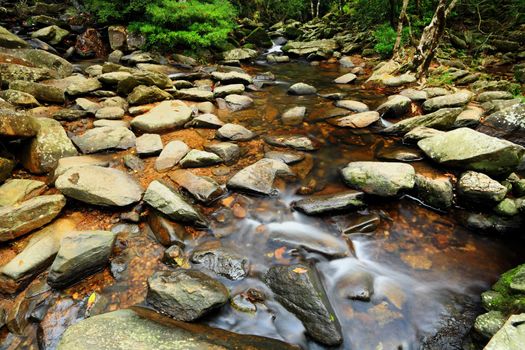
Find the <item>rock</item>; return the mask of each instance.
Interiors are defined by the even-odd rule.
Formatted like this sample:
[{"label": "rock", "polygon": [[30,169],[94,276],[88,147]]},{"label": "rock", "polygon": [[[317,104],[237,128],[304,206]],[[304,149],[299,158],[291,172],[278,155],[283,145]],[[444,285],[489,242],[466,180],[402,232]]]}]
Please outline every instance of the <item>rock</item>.
[{"label": "rock", "polygon": [[167,92],[161,89],[156,86],[149,86],[139,85],[133,89],[132,93],[128,94],[127,100],[130,105],[140,105],[145,104],[171,99],[172,96]]},{"label": "rock", "polygon": [[292,202],[291,205],[292,208],[308,215],[316,215],[328,213],[334,211],[344,211],[356,209],[365,206],[363,199],[363,192],[352,192],[348,191],[348,192],[326,195],[322,195],[312,196],[307,198]]},{"label": "rock", "polygon": [[411,104],[411,100],[407,97],[399,95],[392,95],[394,96],[389,96],[388,100],[377,108],[376,111],[382,116],[393,116],[398,117],[402,116],[406,114],[410,111]]},{"label": "rock", "polygon": [[126,50],[127,31],[126,27],[118,25],[108,26],[108,33],[109,43],[112,50]]},{"label": "rock", "polygon": [[497,215],[511,217],[517,215],[519,212],[519,207],[522,200],[518,199],[505,198],[500,202],[498,204],[494,209],[494,211]]},{"label": "rock", "polygon": [[98,103],[85,98],[77,98],[75,101],[77,107],[82,110],[90,113],[91,114],[95,114],[97,110],[101,108],[102,106]]},{"label": "rock", "polygon": [[262,27],[257,27],[247,35],[244,39],[246,43],[249,43],[254,45],[257,47],[263,47],[270,48],[272,45],[272,41],[266,30]]},{"label": "rock", "polygon": [[438,135],[441,135],[445,133],[442,131],[427,127],[421,126],[420,127],[416,127],[404,135],[403,140],[404,143],[416,143],[421,140],[427,138]]},{"label": "rock", "polygon": [[415,82],[416,78],[414,74],[408,73],[406,73],[399,76],[397,76],[385,77],[382,81],[383,84],[389,87],[397,87]]},{"label": "rock", "polygon": [[428,114],[404,119],[390,126],[383,130],[384,133],[393,134],[403,134],[408,132],[417,127],[425,127],[443,130],[449,130],[454,124],[456,119],[463,110],[460,108],[444,108]]},{"label": "rock", "polygon": [[290,41],[282,47],[282,50],[287,53],[299,56],[307,56],[314,55],[315,57],[319,57],[328,58],[339,46],[334,39],[321,39],[323,40],[303,41],[305,42],[295,41]]},{"label": "rock", "polygon": [[104,73],[98,76],[98,80],[103,83],[107,85],[116,85],[122,81],[123,81],[128,78],[133,74],[127,71],[112,71],[114,72],[110,72]]},{"label": "rock", "polygon": [[27,179],[11,179],[6,182],[0,186],[0,207],[11,206],[37,196],[41,194],[45,191],[46,187],[45,183],[40,181]]},{"label": "rock", "polygon": [[485,110],[487,114],[490,114],[495,113],[520,104],[522,101],[518,98],[514,98],[516,99],[504,100],[494,100],[484,103],[483,103],[481,107]]},{"label": "rock", "polygon": [[525,328],[524,324],[525,318],[525,314],[511,315],[509,318],[498,332],[494,336],[486,346],[483,350],[517,350],[521,349],[525,341]]},{"label": "rock", "polygon": [[213,92],[214,97],[224,97],[231,94],[242,94],[245,90],[245,88],[243,84],[231,84],[229,85],[224,85],[216,87]]},{"label": "rock", "polygon": [[[54,76],[53,72],[46,68],[30,67],[22,65],[17,64],[5,63],[0,63],[0,83],[7,85],[12,81],[16,80],[29,81],[40,81],[50,79]],[[12,60],[17,60],[14,56]]]},{"label": "rock", "polygon": [[41,227],[50,222],[59,214],[66,203],[64,196],[60,195],[47,195],[33,198],[16,205],[0,207],[0,242],[9,241]]},{"label": "rock", "polygon": [[145,164],[143,160],[135,155],[131,154],[126,154],[123,158],[124,164],[126,167],[134,171],[135,172],[143,172],[145,168]]},{"label": "rock", "polygon": [[169,315],[177,320],[186,321],[193,321],[209,313],[213,310],[223,305],[228,301],[229,295],[228,289],[220,282],[199,271],[193,270],[178,270],[174,271],[167,271],[157,272],[148,279],[148,288],[147,301],[157,309]]},{"label": "rock", "polygon": [[23,138],[32,137],[36,135],[40,127],[40,123],[37,123],[36,119],[26,114],[19,113],[12,111],[4,109],[0,109],[0,136],[8,138]]},{"label": "rock", "polygon": [[219,128],[216,133],[217,137],[234,141],[248,141],[252,139],[256,136],[253,132],[240,125],[236,124],[228,123]]},{"label": "rock", "polygon": [[67,136],[65,131],[59,122],[52,119],[44,118],[36,118],[34,119],[39,128],[36,137],[23,146],[21,161],[25,168],[34,173],[39,174],[47,173],[53,170],[57,165],[58,160],[63,157],[76,156],[78,153],[72,142]]},{"label": "rock", "polygon": [[52,45],[56,45],[60,43],[69,35],[69,31],[63,29],[56,25],[52,25],[47,27],[42,28],[32,33],[30,37],[40,39]]},{"label": "rock", "polygon": [[83,110],[72,109],[64,108],[66,109],[62,109],[57,112],[53,114],[52,118],[58,121],[76,121],[81,119],[90,117],[92,114],[88,112]]},{"label": "rock", "polygon": [[280,56],[272,54],[268,54],[266,57],[267,61],[270,63],[286,63],[290,62],[290,57],[285,55],[280,55]]},{"label": "rock", "polygon": [[165,89],[172,88],[173,84],[170,78],[165,74],[152,71],[133,71],[131,75],[122,80],[118,82],[117,93],[122,95],[126,95],[130,93],[135,87],[140,86],[156,86],[161,89]]},{"label": "rock", "polygon": [[402,90],[399,94],[402,96],[408,97],[411,100],[416,102],[428,100],[428,93],[425,91],[412,89],[408,89]]},{"label": "rock", "polygon": [[120,50],[113,50],[108,56],[108,62],[114,63],[118,64],[121,60],[121,59],[124,55],[124,53]]},{"label": "rock", "polygon": [[440,96],[444,96],[450,94],[450,93],[446,88],[436,87],[431,87],[427,88],[424,88],[423,91],[427,92],[428,98],[432,98]]},{"label": "rock", "polygon": [[161,153],[162,149],[163,149],[163,145],[161,137],[157,134],[144,134],[136,139],[136,146],[137,154],[141,156],[146,156],[155,155]]},{"label": "rock", "polygon": [[131,123],[131,126],[142,131],[151,132],[164,132],[182,126],[191,119],[192,110],[180,101],[163,101],[146,113],[134,118]]},{"label": "rock", "polygon": [[155,169],[160,172],[169,170],[177,164],[190,150],[190,149],[184,142],[176,140],[168,143],[164,148],[159,156],[155,162]]},{"label": "rock", "polygon": [[262,159],[257,162],[244,168],[235,174],[227,183],[228,188],[247,191],[265,195],[270,195],[275,193],[277,191],[273,188],[273,184],[276,174],[276,169],[274,168],[273,161],[268,159]]},{"label": "rock", "polygon": [[267,349],[282,350],[296,350],[296,347],[277,340],[251,335],[242,335],[198,324],[179,322],[150,311],[143,310],[140,314],[129,309],[125,309],[87,318],[68,328],[62,337],[58,346],[58,350],[72,350],[115,349],[120,348],[133,349],[139,347],[143,350],[165,350],[182,349],[205,350],[228,349],[244,349],[263,350]]},{"label": "rock", "polygon": [[225,101],[228,109],[229,109],[234,112],[239,111],[245,109],[249,107],[253,104],[253,100],[250,97],[242,95],[232,94],[227,96],[226,95]]},{"label": "rock", "polygon": [[446,177],[440,178],[431,178],[420,174],[416,174],[415,181],[415,187],[418,198],[431,207],[439,209],[448,209],[453,205],[454,193],[454,189],[450,179]]},{"label": "rock", "polygon": [[43,50],[33,49],[19,49],[15,50],[11,50],[3,51],[10,55],[29,62],[31,66],[43,68],[52,73],[53,77],[59,78],[65,78],[70,76],[73,72],[73,66],[71,63],[59,56]]},{"label": "rock", "polygon": [[366,81],[369,82],[375,82],[379,81],[380,82],[387,78],[393,77],[390,75],[397,71],[401,68],[400,64],[394,60],[391,60],[377,65],[374,69],[372,76]]},{"label": "rock", "polygon": [[191,261],[204,267],[219,275],[223,276],[231,280],[240,280],[247,276],[249,268],[248,258],[240,255],[229,249],[222,247],[215,248],[204,246],[199,247],[192,252]]},{"label": "rock", "polygon": [[109,157],[93,155],[87,156],[80,156],[66,157],[59,159],[57,166],[53,171],[52,182],[59,176],[68,170],[72,168],[77,167],[88,165],[93,165],[97,166],[108,167],[110,162],[108,158]]},{"label": "rock", "polygon": [[400,146],[395,146],[385,147],[381,146],[376,149],[376,158],[382,160],[395,160],[403,162],[413,162],[422,160],[423,156],[421,151],[412,149],[412,148]]},{"label": "rock", "polygon": [[212,202],[224,194],[224,191],[220,185],[210,178],[196,175],[186,170],[177,170],[169,175],[172,180],[187,191],[199,201],[208,204]]},{"label": "rock", "polygon": [[125,127],[96,127],[98,128],[90,129],[82,135],[72,137],[73,142],[78,146],[83,153],[93,153],[105,150],[114,149],[127,149],[135,146],[136,140],[134,133]]},{"label": "rock", "polygon": [[195,149],[188,152],[180,162],[181,167],[186,168],[192,168],[205,167],[217,164],[222,163],[222,159],[214,153],[209,152],[205,151],[195,150]]},{"label": "rock", "polygon": [[[510,142],[492,137],[467,128],[460,128],[445,133],[424,139],[418,142],[418,146],[433,160],[441,164],[471,170],[485,172],[490,175],[494,175],[508,173],[514,170],[520,162],[525,150],[520,146]],[[463,147],[457,147],[460,143]]]},{"label": "rock", "polygon": [[525,138],[525,104],[521,103],[504,109],[494,113],[485,118],[482,123],[477,129],[480,132],[493,136],[506,139],[512,142],[525,146],[524,136]]},{"label": "rock", "polygon": [[498,202],[502,201],[505,197],[508,189],[497,181],[482,173],[472,171],[468,171],[463,173],[459,179],[458,186],[458,192],[460,196],[475,203]]},{"label": "rock", "polygon": [[335,106],[341,108],[348,109],[348,110],[360,113],[369,111],[369,109],[367,105],[361,102],[352,100],[338,100],[340,101],[336,101]]},{"label": "rock", "polygon": [[176,267],[189,267],[189,262],[184,253],[181,247],[177,245],[173,245],[165,250],[163,256],[162,260],[166,265],[170,265]]},{"label": "rock", "polygon": [[7,179],[11,176],[11,172],[12,172],[16,164],[15,162],[10,156],[7,158],[0,156],[0,183]]},{"label": "rock", "polygon": [[471,100],[472,96],[471,92],[466,90],[462,90],[458,92],[453,94],[452,94],[430,98],[423,103],[423,109],[428,112],[428,111],[432,112],[442,108],[446,108],[461,107],[467,104]]},{"label": "rock", "polygon": [[74,167],[66,171],[56,179],[55,184],[56,188],[65,195],[86,203],[101,206],[126,206],[138,202],[142,197],[143,190],[133,177],[122,171],[115,169],[97,166],[87,165],[88,166]]},{"label": "rock", "polygon": [[223,53],[224,60],[229,61],[241,60],[246,60],[254,58],[257,56],[257,51],[251,49],[243,48],[237,48]]},{"label": "rock", "polygon": [[24,48],[29,47],[29,44],[25,41],[16,35],[10,32],[5,28],[1,26],[0,27],[0,47],[11,48]]},{"label": "rock", "polygon": [[481,103],[488,102],[494,100],[502,100],[511,99],[514,97],[511,92],[505,91],[488,91],[480,93],[476,98],[476,102],[477,101]]},{"label": "rock", "polygon": [[144,201],[154,208],[165,214],[170,218],[178,222],[194,224],[200,227],[207,227],[207,221],[200,211],[189,204],[186,201],[178,192],[160,181],[154,180],[156,181],[151,182],[144,196]]},{"label": "rock", "polygon": [[161,213],[155,210],[150,210],[148,214],[147,221],[148,226],[160,244],[168,247],[173,246],[185,247],[185,241],[189,235],[185,227],[181,224],[174,222]]},{"label": "rock", "polygon": [[352,58],[348,56],[343,56],[345,57],[341,57],[341,58],[339,61],[340,66],[344,68],[351,68],[355,67],[354,62],[353,64]]},{"label": "rock", "polygon": [[335,79],[334,82],[337,84],[348,84],[354,82],[357,78],[357,76],[355,74],[351,73],[347,73]]},{"label": "rock", "polygon": [[217,129],[226,124],[220,120],[216,115],[210,113],[206,113],[198,116],[194,118],[189,122],[185,124],[185,127],[209,128],[213,129]]},{"label": "rock", "polygon": [[484,113],[483,109],[475,106],[467,106],[467,108],[460,113],[457,117],[454,123],[454,128],[467,127],[474,127],[478,126]]},{"label": "rock", "polygon": [[220,142],[218,143],[208,144],[204,146],[205,150],[216,154],[222,159],[225,164],[233,164],[239,159],[240,155],[240,148],[237,144],[228,142]]},{"label": "rock", "polygon": [[64,90],[60,88],[54,86],[28,81],[16,80],[9,83],[9,88],[15,90],[21,91],[29,94],[35,97],[38,101],[42,102],[46,102],[62,104],[65,102]]},{"label": "rock", "polygon": [[15,90],[10,89],[0,92],[0,98],[2,98],[9,103],[24,108],[29,108],[36,107],[40,105],[38,101],[31,95],[27,93]]},{"label": "rock", "polygon": [[219,81],[224,84],[234,84],[238,83],[248,85],[253,83],[252,77],[248,74],[240,72],[235,71],[225,72],[216,72],[218,71],[210,73],[213,79]]},{"label": "rock", "polygon": [[295,135],[289,136],[268,136],[264,138],[265,142],[271,145],[281,147],[290,147],[302,151],[312,151],[317,149],[312,140],[305,136]]},{"label": "rock", "polygon": [[215,106],[210,102],[201,102],[196,105],[197,108],[200,113],[213,113],[215,109]]},{"label": "rock", "polygon": [[347,185],[358,189],[368,194],[383,196],[394,196],[405,190],[409,190],[413,188],[415,183],[415,172],[412,166],[404,163],[388,162],[361,161],[359,162],[350,162],[341,172],[344,180]]},{"label": "rock", "polygon": [[474,325],[474,329],[480,334],[486,338],[492,338],[503,326],[505,324],[506,318],[500,311],[490,311],[477,317]]},{"label": "rock", "polygon": [[332,124],[340,127],[359,128],[363,128],[368,126],[374,123],[380,119],[379,113],[374,111],[369,111],[367,112],[363,112],[334,119],[329,121],[331,125]]},{"label": "rock", "polygon": [[102,107],[96,111],[95,118],[99,119],[103,119],[116,120],[121,119],[125,115],[125,111],[120,107]]},{"label": "rock", "polygon": [[76,231],[67,235],[62,239],[58,253],[50,269],[47,280],[48,284],[54,288],[65,288],[97,271],[105,266],[108,262],[116,239],[116,235],[108,231],[88,231],[80,232]]},{"label": "rock", "polygon": [[272,290],[277,300],[289,311],[301,320],[309,336],[316,341],[324,345],[333,346],[341,344],[343,340],[339,323],[325,293],[320,280],[314,268],[306,265],[291,265],[287,266],[274,266],[269,269],[265,276],[265,282]]},{"label": "rock", "polygon": [[214,94],[212,91],[200,88],[199,86],[195,88],[189,88],[176,90],[173,94],[174,97],[184,100],[197,101],[212,101],[214,98]]},{"label": "rock", "polygon": [[281,117],[283,124],[288,125],[298,125],[302,123],[305,117],[306,113],[306,107],[299,106],[288,109],[284,112]]},{"label": "rock", "polygon": [[317,93],[317,89],[314,87],[310,85],[303,83],[297,83],[289,87],[288,92],[289,94],[294,95],[312,95]]},{"label": "rock", "polygon": [[373,275],[366,271],[362,270],[358,270],[356,271],[351,271],[351,273],[343,275],[342,278],[337,281],[336,287],[338,291],[339,296],[347,299],[365,301],[369,301],[374,292],[374,279]]}]

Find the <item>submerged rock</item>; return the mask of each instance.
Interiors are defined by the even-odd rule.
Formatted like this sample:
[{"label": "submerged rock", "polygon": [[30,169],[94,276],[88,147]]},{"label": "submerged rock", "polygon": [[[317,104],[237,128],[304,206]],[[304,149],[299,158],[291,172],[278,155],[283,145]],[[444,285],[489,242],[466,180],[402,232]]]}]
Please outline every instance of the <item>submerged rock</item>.
[{"label": "submerged rock", "polygon": [[341,344],[343,340],[339,323],[329,302],[320,280],[314,268],[306,265],[291,265],[289,266],[275,266],[271,267],[265,276],[265,282],[273,291],[277,300],[288,310],[300,319],[304,326],[308,335],[316,341],[322,344],[333,346]]},{"label": "submerged rock", "polygon": [[313,196],[293,202],[292,201],[291,207],[308,215],[315,215],[322,214],[334,211],[342,211],[353,210],[365,206],[363,199],[363,192],[358,192],[349,191],[347,192],[325,195],[319,195]]},{"label": "submerged rock", "polygon": [[247,275],[249,267],[248,258],[238,254],[228,248],[220,247],[217,248],[202,246],[192,252],[191,261],[231,280],[238,280],[242,279]]},{"label": "submerged rock", "polygon": [[302,123],[305,117],[306,113],[306,107],[299,106],[288,109],[284,112],[281,117],[281,120],[284,125],[297,125]]},{"label": "submerged rock", "polygon": [[312,95],[317,93],[317,89],[314,87],[310,85],[303,83],[297,83],[289,87],[288,92],[289,94],[294,95]]},{"label": "submerged rock", "polygon": [[357,76],[355,74],[351,73],[347,73],[335,79],[334,82],[337,84],[348,84],[356,80],[357,78]]}]

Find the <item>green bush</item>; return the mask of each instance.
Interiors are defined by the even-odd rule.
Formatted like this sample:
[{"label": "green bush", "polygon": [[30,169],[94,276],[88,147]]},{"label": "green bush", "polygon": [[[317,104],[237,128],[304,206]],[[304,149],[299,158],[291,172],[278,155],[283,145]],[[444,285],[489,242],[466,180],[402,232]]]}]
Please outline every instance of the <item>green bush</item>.
[{"label": "green bush", "polygon": [[[383,24],[377,28],[374,32],[374,36],[376,43],[374,50],[383,57],[390,57],[393,53],[393,51],[397,35],[396,31],[388,24]],[[405,27],[402,32],[402,39],[401,44],[403,45],[407,43],[409,38],[409,29]]]}]

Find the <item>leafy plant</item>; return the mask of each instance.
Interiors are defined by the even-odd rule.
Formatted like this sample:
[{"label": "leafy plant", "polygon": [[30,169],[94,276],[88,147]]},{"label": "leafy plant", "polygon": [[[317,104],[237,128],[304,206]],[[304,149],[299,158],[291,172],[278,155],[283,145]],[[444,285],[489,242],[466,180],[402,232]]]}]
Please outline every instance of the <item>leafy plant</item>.
[{"label": "leafy plant", "polygon": [[[397,36],[396,31],[387,23],[378,27],[374,32],[374,36],[376,43],[374,50],[383,57],[391,57]],[[409,40],[409,28],[403,28],[402,35],[402,45],[406,44]]]}]

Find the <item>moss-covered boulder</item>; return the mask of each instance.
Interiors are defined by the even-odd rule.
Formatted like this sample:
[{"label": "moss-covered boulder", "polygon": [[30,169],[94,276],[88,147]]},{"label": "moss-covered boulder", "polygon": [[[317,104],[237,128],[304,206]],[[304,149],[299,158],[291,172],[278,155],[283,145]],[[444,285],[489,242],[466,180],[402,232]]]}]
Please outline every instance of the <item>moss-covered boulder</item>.
[{"label": "moss-covered boulder", "polygon": [[0,27],[0,47],[11,48],[24,48],[29,46],[29,44],[25,41],[16,35],[12,33],[5,28],[1,26]]}]

